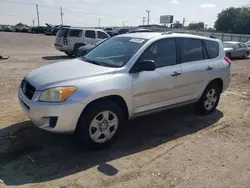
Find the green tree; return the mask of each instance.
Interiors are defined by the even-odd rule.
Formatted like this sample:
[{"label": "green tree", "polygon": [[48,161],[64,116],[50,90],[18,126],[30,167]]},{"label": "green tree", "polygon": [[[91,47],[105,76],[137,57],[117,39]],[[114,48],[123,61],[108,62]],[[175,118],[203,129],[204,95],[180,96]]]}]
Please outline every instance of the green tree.
[{"label": "green tree", "polygon": [[188,25],[188,29],[195,30],[204,30],[205,26],[204,22],[201,22],[197,23],[191,23]]},{"label": "green tree", "polygon": [[231,7],[224,10],[220,13],[218,14],[218,18],[215,23],[215,27],[217,31],[226,32],[236,33],[241,34],[250,34],[250,7],[245,7],[237,8]]}]

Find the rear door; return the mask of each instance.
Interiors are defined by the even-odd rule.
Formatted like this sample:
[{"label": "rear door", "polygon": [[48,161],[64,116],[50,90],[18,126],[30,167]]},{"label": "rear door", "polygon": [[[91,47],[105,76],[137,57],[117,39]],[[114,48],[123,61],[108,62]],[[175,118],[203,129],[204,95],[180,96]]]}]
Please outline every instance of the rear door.
[{"label": "rear door", "polygon": [[67,39],[69,31],[69,28],[61,28],[57,33],[55,39],[55,45],[62,46],[67,44]]},{"label": "rear door", "polygon": [[97,38],[96,34],[97,36],[97,34],[95,30],[86,30],[85,33],[85,43],[88,44],[92,44],[98,41]]},{"label": "rear door", "polygon": [[209,75],[213,70],[213,62],[209,58],[207,53],[206,48],[212,49],[214,52],[213,56],[219,56],[219,46],[217,42],[214,43],[209,41],[204,41],[199,39],[185,38],[179,38],[178,41],[179,46],[180,60],[182,73],[180,76],[180,83],[181,81],[180,90],[180,102],[187,102],[195,100],[200,97],[209,81]]},{"label": "rear door", "polygon": [[81,29],[71,29],[69,30],[68,39],[68,47],[66,48],[73,50],[75,45],[75,44],[80,43],[81,43],[81,39],[83,32]]}]

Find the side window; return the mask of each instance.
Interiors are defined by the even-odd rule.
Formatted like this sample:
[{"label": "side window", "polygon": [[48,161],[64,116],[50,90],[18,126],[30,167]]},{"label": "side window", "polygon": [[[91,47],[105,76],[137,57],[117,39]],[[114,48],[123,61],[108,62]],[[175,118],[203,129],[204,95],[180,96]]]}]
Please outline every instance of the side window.
[{"label": "side window", "polygon": [[203,52],[202,41],[198,39],[182,38],[180,40],[179,38],[180,54],[180,62],[183,63],[189,62],[202,60],[204,59],[203,56],[204,55]]},{"label": "side window", "polygon": [[81,37],[82,33],[82,30],[70,30],[69,35],[69,37]]},{"label": "side window", "polygon": [[99,31],[97,31],[97,35],[99,39],[105,39],[109,37],[106,33]]},{"label": "side window", "polygon": [[[213,59],[217,57],[218,57],[219,53],[219,46],[218,42],[214,41],[204,40],[204,42],[208,55],[208,59]],[[206,57],[205,59],[207,59]]]},{"label": "side window", "polygon": [[246,48],[245,44],[241,43],[240,46],[240,48]]},{"label": "side window", "polygon": [[168,66],[176,65],[176,44],[175,39],[165,39],[157,41],[147,48],[140,58],[140,60],[154,60],[157,69],[158,68]]},{"label": "side window", "polygon": [[235,46],[236,49],[240,48],[240,46],[241,45],[237,44]]},{"label": "side window", "polygon": [[91,30],[86,30],[85,35],[86,38],[90,38],[95,39],[96,37],[95,31]]}]

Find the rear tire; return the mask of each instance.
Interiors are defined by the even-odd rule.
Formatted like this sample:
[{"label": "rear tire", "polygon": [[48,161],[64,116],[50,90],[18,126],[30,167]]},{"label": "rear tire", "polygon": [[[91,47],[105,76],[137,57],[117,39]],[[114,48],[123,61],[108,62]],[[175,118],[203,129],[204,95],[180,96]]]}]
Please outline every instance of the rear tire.
[{"label": "rear tire", "polygon": [[216,83],[210,83],[206,88],[198,102],[195,104],[195,108],[198,113],[204,115],[209,114],[214,112],[219,103],[221,93],[221,89],[220,89],[218,84]]},{"label": "rear tire", "polygon": [[79,50],[79,48],[83,46],[82,44],[76,44],[74,47],[73,52],[73,56],[76,57],[77,57]]},{"label": "rear tire", "polygon": [[246,59],[248,59],[249,52],[246,52],[243,58]]},{"label": "rear tire", "polygon": [[98,149],[108,146],[116,141],[118,133],[118,131],[124,120],[124,115],[122,111],[119,106],[115,103],[108,100],[96,102],[87,107],[86,112],[82,113],[78,121],[77,127],[75,133],[77,138],[84,147]]}]

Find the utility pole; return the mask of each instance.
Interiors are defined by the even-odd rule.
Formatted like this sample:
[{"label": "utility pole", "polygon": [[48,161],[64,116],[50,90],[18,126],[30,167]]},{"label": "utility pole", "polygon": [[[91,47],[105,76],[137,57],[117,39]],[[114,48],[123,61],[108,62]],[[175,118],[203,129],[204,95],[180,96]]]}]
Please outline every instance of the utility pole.
[{"label": "utility pole", "polygon": [[100,29],[101,22],[100,24],[101,20],[99,17],[98,22],[98,26]]},{"label": "utility pole", "polygon": [[36,6],[37,14],[38,26],[40,26],[39,11],[37,3]]},{"label": "utility pole", "polygon": [[128,21],[124,21],[122,23],[123,27],[126,25],[124,24]]},{"label": "utility pole", "polygon": [[185,21],[186,21],[184,17],[183,19],[183,23],[182,24],[184,28],[185,25]]},{"label": "utility pole", "polygon": [[150,10],[146,10],[146,11],[148,15],[148,19],[147,20],[149,26],[150,20]]},{"label": "utility pole", "polygon": [[61,19],[61,25],[63,25],[63,15],[64,15],[62,7],[60,7],[60,11]]},{"label": "utility pole", "polygon": [[142,22],[144,26],[145,24],[145,19],[147,18],[143,17]]}]

